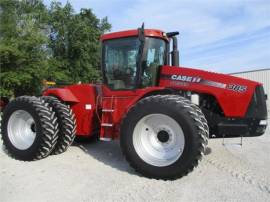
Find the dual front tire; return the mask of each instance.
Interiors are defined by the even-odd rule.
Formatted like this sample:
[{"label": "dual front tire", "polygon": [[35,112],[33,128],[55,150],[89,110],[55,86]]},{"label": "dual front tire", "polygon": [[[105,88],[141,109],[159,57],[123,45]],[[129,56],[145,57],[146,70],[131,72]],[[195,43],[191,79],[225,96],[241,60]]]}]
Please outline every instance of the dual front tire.
[{"label": "dual front tire", "polygon": [[7,105],[3,113],[1,127],[2,138],[4,147],[11,156],[19,160],[30,161],[44,158],[50,154],[58,154],[66,151],[70,144],[72,143],[75,136],[76,125],[73,113],[69,107],[61,102],[57,99],[52,97],[42,97],[40,98],[27,96],[23,96],[15,99]]},{"label": "dual front tire", "polygon": [[170,180],[182,177],[192,171],[198,164],[204,153],[207,144],[207,140],[209,132],[206,120],[199,107],[193,104],[188,100],[178,95],[158,95],[144,98],[131,108],[122,122],[120,140],[123,153],[131,166],[138,172],[145,176],[150,178]]}]

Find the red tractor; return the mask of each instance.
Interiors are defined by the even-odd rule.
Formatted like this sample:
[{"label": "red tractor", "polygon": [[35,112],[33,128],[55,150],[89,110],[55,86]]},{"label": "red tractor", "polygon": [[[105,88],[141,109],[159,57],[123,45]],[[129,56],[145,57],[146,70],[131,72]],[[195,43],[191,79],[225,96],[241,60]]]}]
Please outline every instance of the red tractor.
[{"label": "red tractor", "polygon": [[2,133],[3,143],[9,153],[16,159],[27,161],[41,159],[51,154],[57,154],[65,152],[76,136],[81,137],[92,137],[98,135],[99,139],[105,141],[120,139],[120,143],[124,156],[133,168],[145,176],[158,179],[176,179],[192,171],[204,154],[207,143],[209,137],[246,137],[262,135],[266,129],[267,121],[266,98],[262,84],[252,81],[227,75],[214,73],[190,68],[179,67],[179,54],[177,48],[177,32],[166,33],[159,30],[147,29],[142,28],[101,35],[102,49],[102,62],[103,84],[78,84],[61,87],[50,88],[44,91],[42,97],[21,96],[11,101],[4,109],[2,120]]}]

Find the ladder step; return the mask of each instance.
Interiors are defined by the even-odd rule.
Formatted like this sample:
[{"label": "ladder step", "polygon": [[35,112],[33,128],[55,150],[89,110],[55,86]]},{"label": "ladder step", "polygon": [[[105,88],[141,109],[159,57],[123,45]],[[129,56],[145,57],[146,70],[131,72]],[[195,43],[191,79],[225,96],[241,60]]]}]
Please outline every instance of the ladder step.
[{"label": "ladder step", "polygon": [[102,112],[114,112],[114,110],[112,109],[102,109]]},{"label": "ladder step", "polygon": [[101,126],[106,127],[113,127],[113,124],[107,123],[102,123]]},{"label": "ladder step", "polygon": [[111,141],[112,139],[111,138],[101,137],[100,136],[100,140],[103,141]]}]

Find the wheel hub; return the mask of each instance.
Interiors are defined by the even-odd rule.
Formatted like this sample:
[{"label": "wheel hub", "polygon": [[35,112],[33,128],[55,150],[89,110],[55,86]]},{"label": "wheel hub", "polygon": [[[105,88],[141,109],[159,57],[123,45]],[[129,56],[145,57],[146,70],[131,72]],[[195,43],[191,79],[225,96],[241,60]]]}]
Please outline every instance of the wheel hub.
[{"label": "wheel hub", "polygon": [[36,125],[34,120],[32,116],[27,111],[23,110],[17,110],[13,112],[13,113],[10,117],[8,123],[7,130],[8,128],[8,135],[11,142],[13,146],[17,148],[17,149],[24,150],[28,149],[33,143],[36,137]]},{"label": "wheel hub", "polygon": [[157,137],[160,142],[165,143],[169,140],[169,135],[167,131],[163,130],[162,130],[157,133]]},{"label": "wheel hub", "polygon": [[141,159],[151,165],[161,167],[167,166],[173,164],[181,156],[184,149],[185,141],[184,134],[182,129],[180,125],[172,118],[166,115],[162,114],[151,114],[142,118],[136,125],[134,129],[133,136],[133,142],[134,148]]}]

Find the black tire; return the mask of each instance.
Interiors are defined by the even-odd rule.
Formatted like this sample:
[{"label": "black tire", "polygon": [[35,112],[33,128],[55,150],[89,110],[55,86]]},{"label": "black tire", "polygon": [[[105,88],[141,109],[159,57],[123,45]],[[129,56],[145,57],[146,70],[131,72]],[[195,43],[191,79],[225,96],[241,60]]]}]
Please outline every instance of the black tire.
[{"label": "black tire", "polygon": [[[36,160],[44,158],[49,155],[54,148],[56,144],[58,136],[57,137],[58,129],[57,118],[51,108],[42,100],[36,97],[23,96],[17,98],[13,100],[6,106],[4,110],[2,119],[1,128],[3,143],[6,151],[14,158],[19,160],[28,161]],[[34,128],[36,135],[33,141],[32,145],[25,149],[18,149],[11,140],[8,133],[8,125],[10,118],[14,113],[18,113],[18,110],[23,110],[24,114],[26,112],[30,114],[31,117],[34,121]]]},{"label": "black tire", "polygon": [[184,102],[192,107],[196,112],[198,116],[198,117],[203,124],[204,133],[205,133],[203,137],[205,138],[206,145],[208,144],[209,134],[209,127],[207,121],[207,119],[206,119],[204,114],[200,108],[196,105],[190,102],[191,101],[183,97],[179,97],[178,95],[178,99],[181,99],[183,103]]},{"label": "black tire", "polygon": [[57,118],[59,127],[58,138],[56,145],[54,149],[51,154],[59,154],[65,152],[68,148],[73,142],[76,134],[76,125],[74,113],[72,111],[69,106],[61,102],[57,98],[49,96],[45,96],[41,97],[41,99],[48,103],[50,107],[52,107],[53,111],[54,111]]},{"label": "black tire", "polygon": [[[122,122],[120,133],[120,142],[123,153],[130,165],[138,172],[147,177],[151,178],[169,180],[176,179],[188,174],[190,172],[198,165],[198,161],[202,158],[206,147],[208,134],[209,133],[206,120],[201,112],[200,108],[193,104],[189,100],[177,95],[158,95],[147,97],[139,101],[136,105],[131,108]],[[183,152],[179,158],[172,164],[162,167],[154,166],[145,162],[137,153],[134,147],[133,140],[133,132],[136,125],[141,119],[150,114],[164,114],[174,119],[181,127],[183,131],[185,140],[185,144]]]}]

